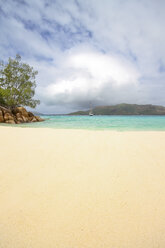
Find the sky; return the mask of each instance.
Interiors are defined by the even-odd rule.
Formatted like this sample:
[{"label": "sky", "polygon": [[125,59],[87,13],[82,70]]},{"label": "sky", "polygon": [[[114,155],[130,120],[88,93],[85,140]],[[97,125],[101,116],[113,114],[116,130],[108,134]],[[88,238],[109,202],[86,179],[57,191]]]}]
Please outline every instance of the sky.
[{"label": "sky", "polygon": [[165,0],[0,0],[0,60],[7,61],[8,57],[14,57],[18,52],[21,56],[23,61],[34,67],[38,72],[36,79],[37,84],[35,98],[40,99],[41,104],[35,109],[42,113],[68,113],[73,111],[89,109],[91,104],[93,107],[101,105],[112,105],[122,103],[150,104],[161,105],[165,106],[165,11]]}]

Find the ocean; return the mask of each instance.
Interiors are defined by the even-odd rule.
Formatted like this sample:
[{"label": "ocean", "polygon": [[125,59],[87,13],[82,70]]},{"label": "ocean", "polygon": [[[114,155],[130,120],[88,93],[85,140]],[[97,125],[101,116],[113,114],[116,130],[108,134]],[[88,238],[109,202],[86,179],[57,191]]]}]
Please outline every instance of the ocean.
[{"label": "ocean", "polygon": [[41,128],[45,128],[68,129],[76,129],[99,130],[105,130],[128,131],[158,131],[165,130],[165,116],[74,116],[59,115],[55,116],[43,116],[41,117],[47,119],[43,122],[31,123],[15,125],[16,127],[20,127],[27,128],[25,127]]}]

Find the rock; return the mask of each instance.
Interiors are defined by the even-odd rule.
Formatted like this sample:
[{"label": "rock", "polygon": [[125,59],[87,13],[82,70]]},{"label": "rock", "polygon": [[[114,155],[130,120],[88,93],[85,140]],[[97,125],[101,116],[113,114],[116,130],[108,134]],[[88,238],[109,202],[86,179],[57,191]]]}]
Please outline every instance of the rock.
[{"label": "rock", "polygon": [[26,117],[22,115],[23,122],[29,122],[29,121],[28,117]]},{"label": "rock", "polygon": [[28,113],[24,107],[18,107],[14,109],[15,114],[16,113],[20,113],[22,116],[29,117]]},{"label": "rock", "polygon": [[17,108],[13,108],[12,110],[12,114],[15,115],[20,112],[19,111]]},{"label": "rock", "polygon": [[23,121],[23,119],[21,118],[17,118],[16,122],[18,123],[18,122],[22,123]]},{"label": "rock", "polygon": [[20,113],[16,113],[16,118],[22,118],[21,114]]},{"label": "rock", "polygon": [[8,113],[10,113],[10,111],[6,109],[2,109],[4,110],[0,109],[3,111],[3,114]]},{"label": "rock", "polygon": [[2,107],[0,107],[0,108],[3,113],[4,116],[5,113],[9,113],[12,114],[10,110],[6,108]]},{"label": "rock", "polygon": [[37,120],[34,116],[31,121],[32,122],[37,122]]},{"label": "rock", "polygon": [[4,123],[11,124],[15,124],[14,118],[13,120],[8,120]]},{"label": "rock", "polygon": [[36,116],[32,113],[31,112],[27,112],[25,108],[21,107],[17,107],[11,110],[4,107],[0,106],[0,123],[18,124],[22,123],[33,122],[38,122],[43,121],[45,120],[38,116]]},{"label": "rock", "polygon": [[[24,121],[22,115],[20,113],[16,113],[16,123],[20,122],[19,123],[25,122]],[[25,119],[25,121],[26,121],[26,120]]]},{"label": "rock", "polygon": [[4,121],[3,115],[2,117],[0,114],[0,123],[3,123]]},{"label": "rock", "polygon": [[32,112],[28,112],[28,116],[30,117],[34,117],[34,114]]},{"label": "rock", "polygon": [[14,117],[10,115],[8,119],[9,120],[14,120]]},{"label": "rock", "polygon": [[0,112],[0,124],[2,122],[3,124],[4,120],[3,113],[1,109]]},{"label": "rock", "polygon": [[38,122],[44,121],[44,119],[40,118],[42,117],[36,116],[35,117]]},{"label": "rock", "polygon": [[5,121],[7,121],[9,116],[9,114],[7,113],[5,113],[4,118]]},{"label": "rock", "polygon": [[14,118],[11,113],[5,113],[4,116],[4,120],[6,121],[10,120],[14,120]]},{"label": "rock", "polygon": [[30,117],[28,118],[30,122],[31,122],[34,117]]}]

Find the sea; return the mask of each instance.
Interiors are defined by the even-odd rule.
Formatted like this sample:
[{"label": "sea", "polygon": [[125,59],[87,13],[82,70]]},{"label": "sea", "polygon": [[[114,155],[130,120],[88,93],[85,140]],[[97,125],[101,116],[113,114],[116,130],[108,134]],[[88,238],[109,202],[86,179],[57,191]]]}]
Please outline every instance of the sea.
[{"label": "sea", "polygon": [[[165,131],[165,116],[141,116],[143,115],[135,116],[104,116],[100,115],[100,116],[96,115],[92,116],[75,116],[59,115],[53,116],[49,115],[51,116],[40,116],[46,120],[44,122],[30,123],[14,125],[16,127],[20,127],[24,128],[28,127],[35,128],[44,128],[67,129],[76,129],[97,130],[105,130],[128,131]],[[9,125],[7,124],[2,124],[5,125]]]}]

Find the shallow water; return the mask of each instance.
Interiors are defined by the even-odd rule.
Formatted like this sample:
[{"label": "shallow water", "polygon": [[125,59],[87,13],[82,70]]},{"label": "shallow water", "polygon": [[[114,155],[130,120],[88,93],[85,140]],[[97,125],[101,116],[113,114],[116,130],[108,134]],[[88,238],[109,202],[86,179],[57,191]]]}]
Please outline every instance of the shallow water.
[{"label": "shallow water", "polygon": [[146,131],[158,131],[165,130],[165,116],[74,116],[59,115],[55,116],[41,116],[46,119],[44,122],[34,123],[30,123],[18,125],[16,126],[21,127],[34,127],[34,128],[38,127],[45,128],[68,129],[81,129],[98,130],[96,129],[106,130],[129,131],[133,130]]}]

